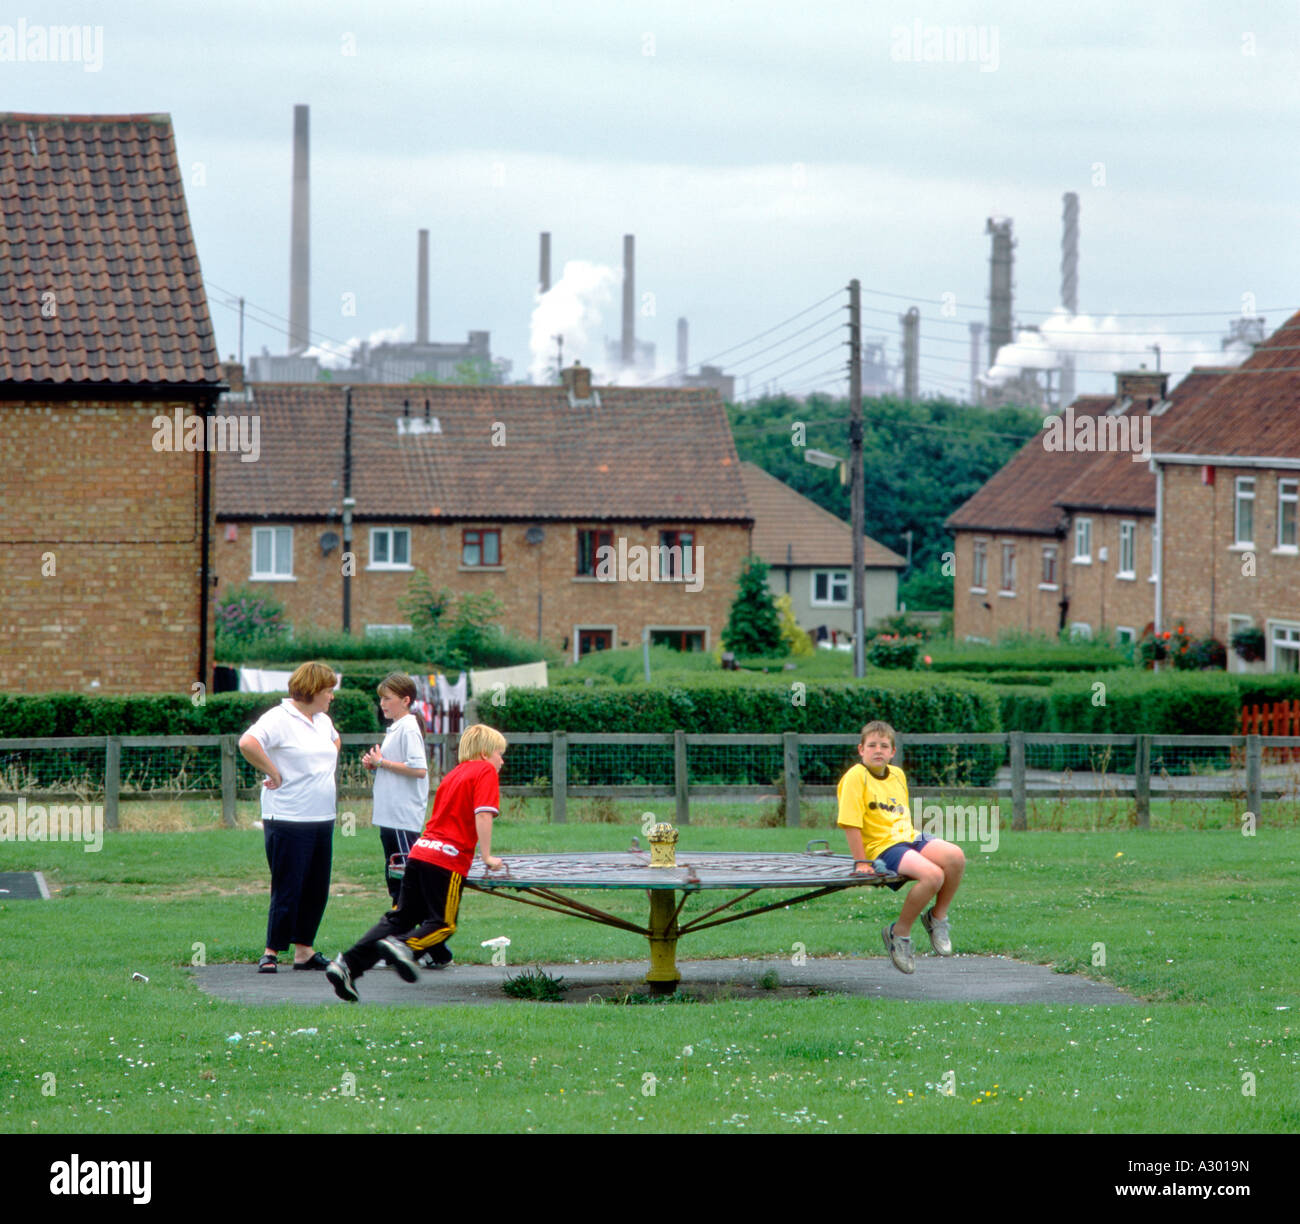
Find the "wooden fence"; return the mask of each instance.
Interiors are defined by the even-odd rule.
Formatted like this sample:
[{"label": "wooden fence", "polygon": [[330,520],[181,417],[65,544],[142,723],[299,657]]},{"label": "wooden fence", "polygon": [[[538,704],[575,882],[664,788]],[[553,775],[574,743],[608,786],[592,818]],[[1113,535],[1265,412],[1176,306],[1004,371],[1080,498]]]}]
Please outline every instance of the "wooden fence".
[{"label": "wooden fence", "polygon": [[[925,749],[982,746],[1000,748],[1002,781],[992,786],[912,784],[913,797],[1011,801],[1013,829],[1026,829],[1028,798],[1055,796],[1072,799],[1133,797],[1139,827],[1149,827],[1151,798],[1233,799],[1258,816],[1264,799],[1277,799],[1300,790],[1298,779],[1263,775],[1264,738],[1255,733],[1238,736],[1072,735],[1017,733],[908,735],[904,743],[904,768]],[[807,746],[842,746],[849,760],[857,743],[857,735],[771,734],[705,735],[678,732],[652,734],[510,733],[511,746],[538,745],[549,751],[549,772],[544,783],[502,786],[503,795],[550,799],[552,823],[565,823],[569,798],[672,799],[676,823],[689,824],[691,800],[783,798],[787,825],[799,826],[802,801],[834,798],[836,786],[804,782],[800,774],[800,748]],[[257,800],[261,787],[239,787],[237,735],[213,736],[130,736],[0,739],[0,753],[62,749],[103,752],[103,802],[106,826],[116,829],[121,801],[220,798],[224,824],[235,826],[237,800]],[[123,748],[217,748],[220,752],[220,788],[122,791],[121,764]],[[672,748],[672,784],[582,785],[570,783],[569,749],[581,745]],[[691,783],[687,752],[694,746],[781,748],[781,779],[754,784]],[[1061,749],[1086,745],[1133,756],[1133,771],[1030,770],[1026,766],[1026,748],[1045,747]],[[1183,777],[1152,769],[1153,749],[1214,750],[1231,768]],[[0,793],[0,804],[20,798],[83,803],[100,792],[97,785],[88,792],[32,789],[22,795]],[[450,767],[456,761],[456,734],[429,734],[430,761]],[[1268,738],[1269,754],[1285,749],[1287,759],[1300,750],[1300,736]],[[340,786],[340,799],[370,797],[369,787]],[[373,745],[375,735],[343,734],[344,746]]]}]

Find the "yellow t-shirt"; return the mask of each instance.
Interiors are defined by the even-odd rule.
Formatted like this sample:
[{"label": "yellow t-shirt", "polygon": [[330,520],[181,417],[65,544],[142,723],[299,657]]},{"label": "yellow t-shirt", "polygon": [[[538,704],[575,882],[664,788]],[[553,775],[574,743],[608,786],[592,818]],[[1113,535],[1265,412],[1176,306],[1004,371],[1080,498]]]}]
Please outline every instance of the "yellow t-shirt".
[{"label": "yellow t-shirt", "polygon": [[865,857],[872,860],[893,844],[916,841],[917,835],[910,818],[910,804],[905,774],[900,768],[891,765],[886,779],[877,778],[862,764],[856,764],[842,777],[837,787],[838,807],[837,824],[841,827],[859,827],[862,831]]}]

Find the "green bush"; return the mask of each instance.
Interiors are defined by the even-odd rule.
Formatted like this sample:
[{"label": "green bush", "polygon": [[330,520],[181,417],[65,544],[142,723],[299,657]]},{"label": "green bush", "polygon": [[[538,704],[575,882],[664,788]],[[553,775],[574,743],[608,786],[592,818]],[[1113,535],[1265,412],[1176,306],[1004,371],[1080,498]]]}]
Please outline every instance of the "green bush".
[{"label": "green bush", "polygon": [[1040,732],[1046,730],[1050,724],[1051,704],[1047,689],[1042,685],[1005,686],[998,689],[1001,729],[1005,731],[1025,731]]},{"label": "green bush", "polygon": [[218,602],[215,614],[215,632],[218,651],[279,639],[287,635],[289,627],[285,619],[283,605],[267,591],[236,586],[226,591]]},{"label": "green bush", "polygon": [[868,647],[867,658],[872,665],[884,669],[911,670],[916,667],[921,645],[921,639],[916,637],[904,637],[894,634],[881,634],[870,640]]},{"label": "green bush", "polygon": [[1038,644],[985,646],[974,644],[949,645],[933,643],[926,649],[933,659],[928,669],[934,672],[964,672],[975,673],[1013,671],[1093,672],[1118,669],[1128,666],[1122,651],[1102,644],[1055,644],[1043,642]]}]

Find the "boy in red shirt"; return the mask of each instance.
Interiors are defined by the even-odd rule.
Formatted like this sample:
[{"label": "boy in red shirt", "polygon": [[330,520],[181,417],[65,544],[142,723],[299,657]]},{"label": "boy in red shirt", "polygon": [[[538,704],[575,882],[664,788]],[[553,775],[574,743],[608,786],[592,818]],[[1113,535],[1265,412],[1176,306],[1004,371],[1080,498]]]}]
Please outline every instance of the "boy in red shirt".
[{"label": "boy in red shirt", "polygon": [[436,793],[432,813],[422,834],[410,850],[397,903],[350,949],[334,960],[324,973],[338,996],[346,1001],[360,1001],[353,982],[385,957],[404,981],[413,982],[419,978],[415,957],[446,941],[453,934],[463,880],[470,869],[477,845],[488,869],[499,869],[503,862],[490,854],[492,819],[499,813],[499,774],[507,741],[499,731],[481,723],[464,730],[459,742],[458,765],[444,777]]}]

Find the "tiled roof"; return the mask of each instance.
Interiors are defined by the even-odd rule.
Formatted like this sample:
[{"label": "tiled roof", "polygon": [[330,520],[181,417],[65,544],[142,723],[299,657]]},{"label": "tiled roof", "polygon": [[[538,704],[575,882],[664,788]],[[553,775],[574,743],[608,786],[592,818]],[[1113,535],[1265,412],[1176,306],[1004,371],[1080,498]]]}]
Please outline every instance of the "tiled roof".
[{"label": "tiled roof", "polygon": [[[598,388],[600,406],[572,406],[562,387],[461,387],[425,385],[366,385],[353,388],[352,490],[357,518],[558,519],[750,522],[739,464],[721,400],[713,390]],[[251,384],[260,425],[260,456],[246,464],[237,453],[220,454],[217,465],[217,514],[224,518],[336,517],[341,511],[345,421],[345,388],[323,384]],[[423,426],[426,399],[440,432],[398,432],[405,399],[416,427]],[[246,411],[244,405],[228,404],[221,412]]]},{"label": "tiled roof", "polygon": [[170,119],[167,115],[67,116],[0,114],[0,302],[4,311],[0,335],[0,382],[72,384],[218,383],[218,355],[187,211]]},{"label": "tiled roof", "polygon": [[[753,463],[745,462],[740,467],[744,489],[754,520],[752,551],[771,566],[852,565],[852,527]],[[905,559],[869,537],[864,537],[864,558],[866,566],[903,568]]]},{"label": "tiled roof", "polygon": [[[1147,460],[1140,456],[1135,460],[1132,451],[1107,451],[1095,455],[1092,462],[1056,497],[1056,505],[1102,512],[1155,514],[1156,479]],[[1150,437],[1149,453],[1158,451],[1164,438],[1202,398],[1230,372],[1230,368],[1196,367],[1169,392],[1169,405],[1160,415],[1151,417],[1150,427],[1140,423],[1150,414],[1147,403],[1135,403],[1123,414],[1139,425],[1141,438]]]},{"label": "tiled roof", "polygon": [[1212,389],[1170,423],[1168,432],[1158,436],[1154,451],[1189,455],[1300,458],[1300,313],[1296,314],[1254,349],[1253,354],[1214,385]]},{"label": "tiled roof", "polygon": [[[1040,433],[1028,441],[1007,464],[945,521],[949,529],[1021,532],[1031,534],[1054,535],[1063,530],[1065,514],[1055,503],[1060,492],[1076,479],[1096,458],[1095,454],[1072,451],[1048,451],[1044,445],[1044,435]],[[1111,395],[1078,396],[1072,405],[1076,418],[1085,414],[1099,415],[1114,402]]]}]

